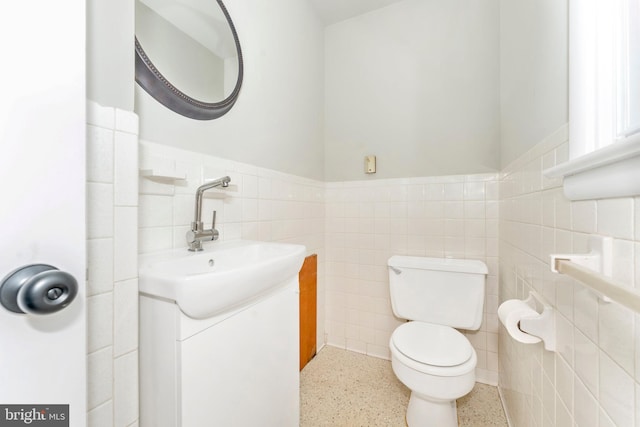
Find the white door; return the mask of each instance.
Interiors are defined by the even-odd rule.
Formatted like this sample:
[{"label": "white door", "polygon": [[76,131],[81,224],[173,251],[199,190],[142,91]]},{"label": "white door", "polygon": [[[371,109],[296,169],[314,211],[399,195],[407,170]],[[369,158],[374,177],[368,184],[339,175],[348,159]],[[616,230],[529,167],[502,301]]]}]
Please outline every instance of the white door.
[{"label": "white door", "polygon": [[0,306],[0,425],[61,426],[67,425],[77,427],[86,425],[86,410],[85,193],[85,0],[0,1],[0,280],[14,270],[28,264],[49,264],[69,273],[77,279],[79,290],[77,297],[63,310],[48,315],[18,314]]}]

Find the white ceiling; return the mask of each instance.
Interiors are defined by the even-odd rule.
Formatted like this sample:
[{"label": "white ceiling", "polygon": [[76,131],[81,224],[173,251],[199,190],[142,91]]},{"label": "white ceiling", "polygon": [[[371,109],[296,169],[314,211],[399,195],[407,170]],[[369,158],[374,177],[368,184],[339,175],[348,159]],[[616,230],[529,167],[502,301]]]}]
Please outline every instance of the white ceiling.
[{"label": "white ceiling", "polygon": [[312,5],[316,10],[321,19],[325,25],[330,25],[374,10],[405,0],[309,0]]}]

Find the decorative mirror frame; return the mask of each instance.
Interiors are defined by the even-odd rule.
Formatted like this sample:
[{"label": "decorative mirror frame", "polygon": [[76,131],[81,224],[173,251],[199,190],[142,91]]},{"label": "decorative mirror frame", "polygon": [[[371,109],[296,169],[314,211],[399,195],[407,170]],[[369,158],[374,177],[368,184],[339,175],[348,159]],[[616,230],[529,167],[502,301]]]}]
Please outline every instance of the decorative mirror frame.
[{"label": "decorative mirror frame", "polygon": [[238,77],[233,92],[221,102],[209,103],[197,100],[182,92],[167,80],[148,57],[136,37],[135,42],[135,80],[143,89],[164,106],[181,115],[198,120],[210,120],[218,118],[227,113],[235,103],[239,94],[243,78],[243,57],[236,29],[222,0],[216,0],[225,17],[233,35],[238,58]]}]

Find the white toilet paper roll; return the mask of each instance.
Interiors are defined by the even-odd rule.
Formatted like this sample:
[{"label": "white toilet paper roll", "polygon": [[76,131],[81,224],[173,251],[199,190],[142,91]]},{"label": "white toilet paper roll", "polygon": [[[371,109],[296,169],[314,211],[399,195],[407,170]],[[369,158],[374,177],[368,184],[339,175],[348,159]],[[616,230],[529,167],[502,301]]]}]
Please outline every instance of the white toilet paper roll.
[{"label": "white toilet paper roll", "polygon": [[526,303],[521,300],[514,299],[503,302],[498,309],[498,316],[500,321],[505,327],[510,336],[517,341],[523,343],[537,343],[541,341],[541,339],[535,336],[526,333],[519,329],[519,321],[524,317],[536,317],[540,315]]}]

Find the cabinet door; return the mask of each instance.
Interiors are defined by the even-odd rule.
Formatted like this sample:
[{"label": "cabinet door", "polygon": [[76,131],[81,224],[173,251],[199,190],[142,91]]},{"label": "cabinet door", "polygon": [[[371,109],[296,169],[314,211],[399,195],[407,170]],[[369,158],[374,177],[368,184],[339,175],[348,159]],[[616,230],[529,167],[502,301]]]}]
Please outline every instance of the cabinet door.
[{"label": "cabinet door", "polygon": [[178,399],[180,407],[181,427],[222,426],[264,426],[295,427],[299,422],[298,279],[294,278],[283,290],[180,343],[178,356],[179,384]]}]

